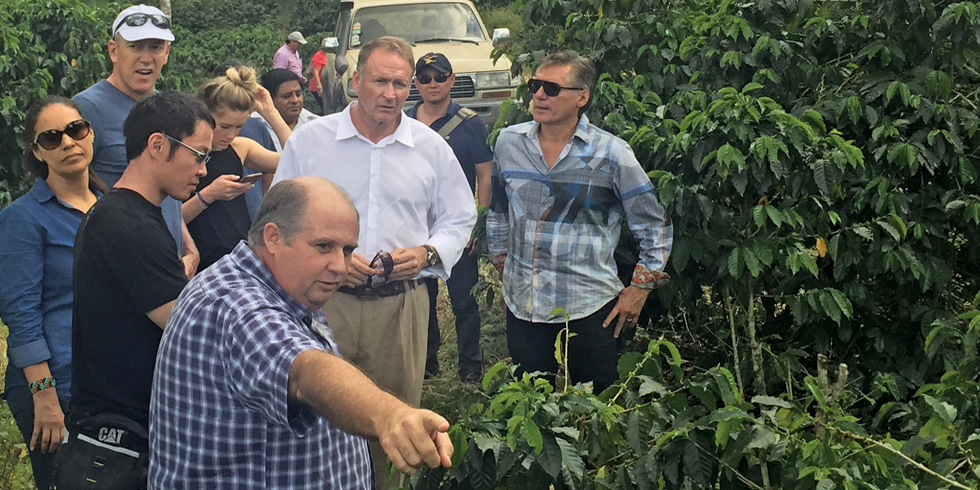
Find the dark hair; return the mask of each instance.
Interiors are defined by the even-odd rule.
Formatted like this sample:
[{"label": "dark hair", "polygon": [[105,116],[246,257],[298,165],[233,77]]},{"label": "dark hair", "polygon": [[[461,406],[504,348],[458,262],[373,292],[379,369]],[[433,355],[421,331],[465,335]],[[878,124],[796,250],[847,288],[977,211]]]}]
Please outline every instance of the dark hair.
[{"label": "dark hair", "polygon": [[[22,159],[22,166],[27,173],[43,180],[48,179],[49,169],[47,163],[37,158],[34,154],[34,144],[37,122],[41,113],[51,105],[58,104],[74,109],[79,115],[83,117],[80,106],[74,101],[66,97],[55,95],[48,95],[32,104],[26,115],[24,137],[26,143]],[[93,191],[107,192],[108,188],[100,178],[96,176],[89,161],[88,173],[89,177],[89,188]]]},{"label": "dark hair", "polygon": [[307,205],[309,201],[309,193],[300,180],[293,179],[280,182],[273,186],[264,196],[255,219],[248,232],[247,243],[252,250],[265,245],[263,233],[266,224],[273,223],[277,225],[285,243],[291,245],[292,238],[304,225]]},{"label": "dark hair", "polygon": [[580,117],[591,104],[595,88],[597,77],[597,72],[594,64],[591,60],[580,55],[576,52],[572,50],[562,50],[548,55],[538,63],[537,69],[553,66],[571,66],[568,83],[572,86],[586,89],[589,93],[589,98],[585,105],[579,109],[578,113]]},{"label": "dark hair", "polygon": [[269,71],[264,74],[261,79],[262,86],[268,90],[271,97],[275,97],[277,94],[279,89],[282,84],[291,81],[297,81],[302,85],[302,80],[300,76],[290,70],[281,68],[277,68]]},{"label": "dark hair", "polygon": [[238,68],[245,65],[237,59],[229,59],[217,67],[212,73],[213,77],[224,76],[226,73],[228,68]]},{"label": "dark hair", "polygon": [[[167,91],[152,94],[139,102],[132,108],[123,125],[127,160],[133,160],[143,153],[147,146],[150,135],[157,133],[163,133],[179,140],[193,134],[199,121],[206,121],[213,129],[216,123],[207,108],[200,100],[190,95],[174,91]],[[176,151],[178,145],[171,145],[169,159]]]}]

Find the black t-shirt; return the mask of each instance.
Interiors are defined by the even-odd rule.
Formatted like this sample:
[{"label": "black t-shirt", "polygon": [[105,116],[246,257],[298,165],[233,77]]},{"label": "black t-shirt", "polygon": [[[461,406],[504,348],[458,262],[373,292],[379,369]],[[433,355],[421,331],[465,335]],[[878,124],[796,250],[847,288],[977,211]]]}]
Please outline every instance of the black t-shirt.
[{"label": "black t-shirt", "polygon": [[72,381],[69,413],[74,420],[97,413],[113,413],[126,416],[146,427],[155,357],[163,331],[148,318],[147,313],[175,299],[187,283],[174,240],[167,227],[160,209],[132,190],[115,188],[104,195],[92,208],[83,221],[76,236],[74,255],[74,294],[72,336]]},{"label": "black t-shirt", "polygon": [[[242,239],[246,238],[251,222],[245,195],[243,194],[229,201],[217,200],[186,225],[200,253],[199,271],[202,271],[230,252]],[[207,164],[207,175],[201,179],[197,188],[198,191],[211,184],[217,177],[227,174],[242,175],[243,171],[241,160],[233,148],[230,146],[224,150],[211,153],[211,158]]]}]

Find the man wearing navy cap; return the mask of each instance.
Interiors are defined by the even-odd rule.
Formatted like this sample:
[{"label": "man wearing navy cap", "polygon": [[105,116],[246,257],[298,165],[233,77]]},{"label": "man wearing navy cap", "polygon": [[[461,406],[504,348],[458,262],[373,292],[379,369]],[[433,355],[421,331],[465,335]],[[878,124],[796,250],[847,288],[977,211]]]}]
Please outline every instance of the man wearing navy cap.
[{"label": "man wearing navy cap", "polygon": [[[170,29],[170,20],[157,7],[138,5],[126,8],[118,14],[111,27],[112,38],[108,41],[108,53],[113,66],[110,76],[72,97],[80,106],[85,118],[91,122],[95,136],[92,169],[110,188],[118,181],[130,162],[126,155],[123,123],[133,106],[140,100],[155,92],[155,83],[168,60],[171,44],[176,39]],[[199,255],[182,219],[180,202],[167,197],[160,205],[165,221],[182,257],[185,273],[189,277],[195,273],[199,262]]]},{"label": "man wearing navy cap", "polygon": [[[452,100],[450,93],[456,78],[449,60],[442,53],[428,53],[417,61],[414,82],[422,100],[406,112],[409,116],[418,120],[437,132],[449,143],[463,170],[470,188],[470,196],[478,190],[478,205],[487,206],[489,202],[492,153],[487,144],[488,130],[476,112],[462,107]],[[470,292],[478,280],[477,252],[471,239],[460,259],[453,268],[447,286],[455,317],[459,358],[459,376],[464,382],[479,383],[482,369],[482,357],[479,343],[481,323],[478,305]],[[441,343],[436,307],[437,279],[430,278],[425,280],[429,292],[430,308],[426,365],[426,375],[431,376],[440,371],[437,356]]]}]

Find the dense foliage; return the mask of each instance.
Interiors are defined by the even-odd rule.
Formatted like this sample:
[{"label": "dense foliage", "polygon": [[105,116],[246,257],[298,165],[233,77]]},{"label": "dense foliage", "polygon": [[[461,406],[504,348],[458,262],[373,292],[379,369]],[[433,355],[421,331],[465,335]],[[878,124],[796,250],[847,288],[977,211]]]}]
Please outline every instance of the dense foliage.
[{"label": "dense foliage", "polygon": [[[976,338],[980,332],[980,317],[974,309],[962,318],[972,321],[964,341],[948,351],[957,353],[954,368],[940,382],[924,386],[916,400],[884,407],[872,421],[862,421],[848,410],[855,401],[845,394],[846,366],[835,385],[819,374],[803,378],[805,392],[797,398],[756,395],[749,400],[742,396],[732,373],[720,365],[685,378],[678,348],[661,338],[650,342],[644,353],[631,352],[620,360],[621,381],[597,397],[585,385],[557,390],[545,380],[527,375],[513,377],[513,368],[499,362],[484,378],[484,386],[491,395],[487,404],[473,404],[464,419],[449,430],[456,449],[451,469],[425,470],[411,480],[415,489],[445,488],[475,490],[506,489],[790,489],[799,490],[976,488],[980,481],[976,408],[980,400],[977,372]],[[876,437],[868,434],[894,424],[913,434],[907,441],[886,433]]]},{"label": "dense foliage", "polygon": [[[531,67],[547,52],[568,46],[594,59],[601,75],[589,118],[628,141],[657,187],[675,222],[675,247],[668,268],[673,280],[656,298],[668,314],[662,322],[694,330],[692,336],[728,357],[732,383],[721,383],[716,356],[694,357],[687,382],[676,376],[646,387],[627,376],[624,395],[641,401],[591,400],[594,412],[568,405],[568,393],[533,395],[541,403],[502,411],[492,408],[508,400],[505,388],[458,426],[472,452],[463,467],[422,478],[421,486],[522,488],[529,478],[574,488],[836,488],[932,488],[952,486],[928,473],[941,474],[965,488],[976,487],[976,439],[977,323],[966,311],[978,288],[980,121],[980,7],[977,3],[919,0],[824,2],[797,0],[667,2],[656,0],[530,0],[525,3],[525,52],[512,52],[518,69]],[[546,432],[576,447],[572,457],[534,447],[539,435],[512,431],[530,417]],[[515,103],[497,127],[529,118],[526,109]],[[548,390],[532,380],[513,380],[515,390]],[[840,389],[823,386],[839,362]],[[625,424],[652,409],[640,430]],[[555,453],[564,458],[561,476],[551,470]],[[577,458],[584,460],[584,472],[567,477]],[[621,444],[623,433],[639,437],[641,445]],[[914,465],[878,443],[912,457]]]},{"label": "dense foliage", "polygon": [[[106,51],[111,21],[127,5],[141,2],[95,2],[92,6],[78,0],[0,0],[0,119],[0,189],[6,188],[18,196],[19,157],[24,143],[20,140],[25,112],[31,102],[48,94],[72,96],[109,74],[111,68]],[[173,29],[176,39],[168,63],[163,69],[157,88],[192,92],[224,61],[236,59],[256,67],[260,74],[271,67],[272,56],[284,41],[286,34],[294,30],[301,30],[310,41],[300,53],[307,62],[318,48],[320,38],[332,29],[337,9],[336,0],[318,0],[281,2],[269,0],[242,2],[230,0],[173,0]]]},{"label": "dense foliage", "polygon": [[[106,56],[105,42],[108,38],[107,27],[115,14],[89,7],[74,0],[0,0],[0,66],[0,164],[0,181],[18,166],[23,144],[18,138],[23,129],[23,119],[31,102],[50,93],[70,96],[84,89],[104,75]],[[7,186],[14,190],[19,186],[12,182]]]}]

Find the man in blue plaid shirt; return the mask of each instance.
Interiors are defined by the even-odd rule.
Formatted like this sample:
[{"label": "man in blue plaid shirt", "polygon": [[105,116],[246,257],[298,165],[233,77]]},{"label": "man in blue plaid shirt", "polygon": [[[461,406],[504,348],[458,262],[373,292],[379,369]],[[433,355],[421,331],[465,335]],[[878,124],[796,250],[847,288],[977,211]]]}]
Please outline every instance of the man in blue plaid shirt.
[{"label": "man in blue plaid shirt", "polygon": [[447,435],[448,421],[433,412],[412,408],[377,387],[356,368],[342,359],[320,309],[345,278],[358,235],[358,215],[348,196],[324,178],[310,177],[281,182],[267,193],[245,242],[197,277],[181,292],[166,328],[158,353],[150,411],[150,489],[373,489],[372,462],[365,437],[377,438],[398,470],[410,474],[421,464],[449,466],[453,449]]},{"label": "man in blue plaid shirt", "polygon": [[[565,309],[571,321],[568,360],[569,376],[574,383],[593,381],[596,394],[617,381],[617,339],[622,329],[634,327],[650,291],[665,284],[670,278],[664,271],[672,245],[672,224],[653,187],[626,142],[590,124],[585,114],[596,82],[596,69],[591,61],[568,49],[545,57],[528,84],[534,121],[505,128],[497,139],[492,169],[492,196],[487,222],[489,257],[503,274],[503,296],[507,309],[507,339],[511,357],[525,371],[558,372],[554,352],[555,338],[564,326],[564,318],[551,312],[557,308]],[[620,237],[621,221],[624,216],[641,251],[629,286],[622,287],[613,254]]]}]

